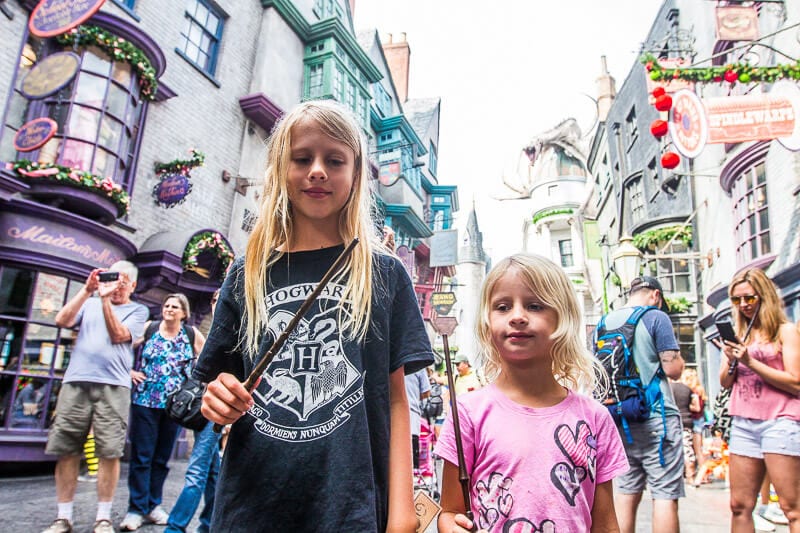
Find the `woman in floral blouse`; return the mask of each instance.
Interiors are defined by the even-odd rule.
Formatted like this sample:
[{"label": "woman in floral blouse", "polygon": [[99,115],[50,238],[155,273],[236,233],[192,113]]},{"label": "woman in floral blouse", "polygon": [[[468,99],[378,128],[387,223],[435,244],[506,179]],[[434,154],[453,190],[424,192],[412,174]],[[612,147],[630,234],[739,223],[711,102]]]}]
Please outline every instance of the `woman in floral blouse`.
[{"label": "woman in floral blouse", "polygon": [[128,480],[129,490],[129,510],[119,527],[124,531],[132,531],[137,529],[145,522],[163,525],[167,523],[168,515],[161,507],[163,485],[169,470],[167,464],[180,429],[179,425],[167,416],[165,407],[168,394],[179,388],[191,371],[192,361],[201,350],[205,341],[203,335],[193,327],[185,324],[190,316],[190,307],[187,297],[179,292],[166,296],[162,305],[162,319],[157,328],[146,324],[145,335],[138,343],[144,342],[139,369],[131,372],[133,383],[130,422],[131,455]]}]

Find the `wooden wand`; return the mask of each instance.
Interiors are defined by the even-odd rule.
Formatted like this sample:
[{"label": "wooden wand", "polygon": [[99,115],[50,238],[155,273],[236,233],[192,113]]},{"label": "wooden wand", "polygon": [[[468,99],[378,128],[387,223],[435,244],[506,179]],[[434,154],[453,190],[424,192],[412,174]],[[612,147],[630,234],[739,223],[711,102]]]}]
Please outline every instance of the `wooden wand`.
[{"label": "wooden wand", "polygon": [[[250,393],[254,389],[267,367],[274,357],[281,349],[302,318],[321,293],[332,277],[336,274],[359,241],[357,236],[343,251],[324,275],[316,287],[303,303],[288,324],[263,357],[259,361],[243,384],[246,390]],[[215,424],[213,430],[218,434],[222,429],[222,424]]]},{"label": "wooden wand", "polygon": [[466,469],[460,426],[452,366],[448,340],[448,336],[444,333],[442,336],[446,365],[445,369],[448,380],[448,385],[450,393],[451,416],[453,421],[453,425],[456,447],[458,463],[459,481],[461,486],[462,494],[465,506],[465,515],[473,524],[471,531],[476,531],[473,512],[471,507],[470,490],[470,479]]}]

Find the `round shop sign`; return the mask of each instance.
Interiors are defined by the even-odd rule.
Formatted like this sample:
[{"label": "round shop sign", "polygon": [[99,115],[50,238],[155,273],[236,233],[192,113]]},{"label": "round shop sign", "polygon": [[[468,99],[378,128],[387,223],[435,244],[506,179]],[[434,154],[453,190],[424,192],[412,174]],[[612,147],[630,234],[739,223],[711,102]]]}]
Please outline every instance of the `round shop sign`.
[{"label": "round shop sign", "polygon": [[678,151],[688,158],[694,158],[698,156],[705,146],[708,139],[708,122],[704,106],[701,100],[693,91],[681,90],[673,94],[673,103],[669,125],[669,129],[673,143]]},{"label": "round shop sign", "polygon": [[22,81],[20,90],[27,99],[40,99],[55,93],[65,86],[73,79],[79,68],[80,59],[77,54],[70,52],[60,52],[46,57],[34,65]]},{"label": "round shop sign", "polygon": [[192,189],[192,184],[188,177],[179,173],[165,174],[153,188],[153,195],[158,205],[169,208],[179,204],[183,202]]},{"label": "round shop sign", "polygon": [[30,16],[28,26],[31,33],[36,36],[46,38],[56,36],[66,32],[80,25],[94,15],[100,8],[106,0],[41,0],[34,8]]},{"label": "round shop sign", "polygon": [[13,142],[14,148],[18,151],[23,152],[27,152],[35,150],[47,143],[56,134],[58,126],[56,122],[52,119],[45,117],[41,117],[30,121],[24,124],[17,132],[14,137]]}]

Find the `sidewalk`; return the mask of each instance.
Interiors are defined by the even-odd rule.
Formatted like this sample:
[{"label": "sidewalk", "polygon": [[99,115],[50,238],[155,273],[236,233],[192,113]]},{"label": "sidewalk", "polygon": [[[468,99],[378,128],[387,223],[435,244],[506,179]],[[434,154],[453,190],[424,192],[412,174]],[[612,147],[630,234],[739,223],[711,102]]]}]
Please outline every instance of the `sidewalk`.
[{"label": "sidewalk", "polygon": [[[55,489],[52,471],[35,475],[16,477],[0,477],[0,531],[39,532],[48,526],[55,517]],[[696,489],[687,486],[687,496],[680,500],[679,507],[681,533],[729,533],[730,527],[728,504],[729,493],[722,482],[718,481]],[[96,510],[95,483],[79,482],[75,502],[75,533],[91,532]],[[187,464],[184,459],[171,462],[171,470],[164,488],[164,509],[170,510],[183,486],[183,478]],[[116,527],[122,519],[127,509],[127,463],[122,463],[122,475],[115,498],[111,517]],[[637,518],[637,532],[647,533],[651,531],[651,503],[646,493]],[[144,533],[163,533],[163,526],[147,525],[138,530]],[[777,526],[776,533],[788,533],[788,526]],[[198,523],[195,517],[187,531],[192,532]],[[435,526],[425,533],[435,533]]]}]

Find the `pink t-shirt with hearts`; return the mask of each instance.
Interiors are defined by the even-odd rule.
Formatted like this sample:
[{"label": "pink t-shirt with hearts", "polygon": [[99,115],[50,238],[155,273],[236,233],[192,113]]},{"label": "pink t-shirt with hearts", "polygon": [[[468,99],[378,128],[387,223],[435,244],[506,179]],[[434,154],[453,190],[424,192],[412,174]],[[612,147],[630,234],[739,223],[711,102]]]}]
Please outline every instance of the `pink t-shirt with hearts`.
[{"label": "pink t-shirt with hearts", "polygon": [[[494,532],[507,531],[512,533],[537,532],[587,531],[592,527],[591,514],[596,485],[610,480],[628,470],[628,463],[618,431],[607,409],[593,399],[570,391],[565,399],[555,406],[544,408],[531,408],[513,402],[492,384],[479,390],[462,396],[458,401],[460,426],[467,473],[469,474],[472,509],[479,528]],[[458,464],[452,419],[449,414],[433,452],[454,465]]]}]

